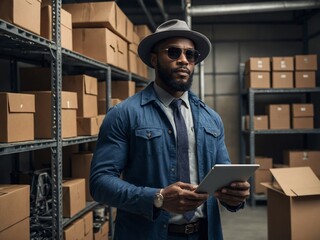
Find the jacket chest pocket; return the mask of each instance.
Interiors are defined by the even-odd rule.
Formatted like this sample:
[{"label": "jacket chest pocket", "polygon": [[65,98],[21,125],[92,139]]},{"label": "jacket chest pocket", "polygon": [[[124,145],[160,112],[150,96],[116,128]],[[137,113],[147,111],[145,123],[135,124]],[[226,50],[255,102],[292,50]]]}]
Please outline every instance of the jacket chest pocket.
[{"label": "jacket chest pocket", "polygon": [[217,129],[208,127],[204,127],[204,141],[205,151],[208,151],[212,153],[216,153],[218,146],[219,136],[220,138],[221,132]]},{"label": "jacket chest pocket", "polygon": [[135,132],[135,139],[134,143],[135,147],[134,151],[136,151],[141,155],[152,155],[155,153],[160,153],[163,147],[163,131],[162,129],[150,128],[144,128],[142,129],[136,129]]}]

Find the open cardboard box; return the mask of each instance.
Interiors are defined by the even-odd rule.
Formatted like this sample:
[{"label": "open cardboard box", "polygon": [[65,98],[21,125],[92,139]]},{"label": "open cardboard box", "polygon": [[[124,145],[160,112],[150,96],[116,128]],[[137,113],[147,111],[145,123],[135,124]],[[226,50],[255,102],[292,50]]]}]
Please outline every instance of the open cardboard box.
[{"label": "open cardboard box", "polygon": [[310,167],[295,167],[293,168],[284,168],[270,169],[275,181],[272,183],[261,183],[267,188],[268,202],[268,239],[272,240],[277,239],[289,239],[293,240],[304,239],[313,240],[320,239],[319,223],[320,221],[320,181],[311,169]]}]

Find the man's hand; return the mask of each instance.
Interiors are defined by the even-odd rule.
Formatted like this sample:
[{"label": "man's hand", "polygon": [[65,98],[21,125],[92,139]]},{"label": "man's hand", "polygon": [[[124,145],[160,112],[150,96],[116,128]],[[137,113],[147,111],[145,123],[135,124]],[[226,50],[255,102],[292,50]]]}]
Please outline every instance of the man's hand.
[{"label": "man's hand", "polygon": [[247,181],[245,182],[234,182],[227,186],[215,192],[215,197],[220,201],[230,206],[238,206],[241,204],[249,197],[250,193],[250,185]]},{"label": "man's hand", "polygon": [[167,187],[162,189],[161,193],[164,198],[164,203],[162,208],[170,212],[181,214],[188,211],[194,210],[202,204],[208,199],[209,195],[204,193],[195,193],[196,185],[181,182],[177,182]]}]

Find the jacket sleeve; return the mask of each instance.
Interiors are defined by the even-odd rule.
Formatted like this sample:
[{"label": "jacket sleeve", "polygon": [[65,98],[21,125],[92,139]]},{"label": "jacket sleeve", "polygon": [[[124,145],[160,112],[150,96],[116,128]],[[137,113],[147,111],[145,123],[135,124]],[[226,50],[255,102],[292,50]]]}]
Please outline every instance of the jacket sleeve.
[{"label": "jacket sleeve", "polygon": [[133,185],[121,179],[121,174],[128,161],[128,153],[129,145],[128,135],[130,130],[129,127],[129,122],[124,111],[116,106],[107,113],[100,129],[96,149],[92,160],[90,174],[90,192],[95,201],[114,207],[128,211],[136,214],[140,214],[150,219],[154,219],[153,212],[153,201],[155,194],[158,189]]}]

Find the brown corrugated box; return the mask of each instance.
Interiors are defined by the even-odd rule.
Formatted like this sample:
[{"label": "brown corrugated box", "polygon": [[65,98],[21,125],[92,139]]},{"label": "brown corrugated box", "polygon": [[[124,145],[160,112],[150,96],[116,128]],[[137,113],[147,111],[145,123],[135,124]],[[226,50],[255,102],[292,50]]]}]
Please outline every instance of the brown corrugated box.
[{"label": "brown corrugated box", "polygon": [[128,43],[122,39],[118,37],[117,40],[117,48],[118,60],[117,67],[121,68],[123,70],[128,71]]},{"label": "brown corrugated box", "polygon": [[293,117],[292,120],[292,128],[295,129],[313,129],[314,127],[314,118],[312,117]]},{"label": "brown corrugated box", "polygon": [[135,25],[134,28],[135,33],[139,36],[140,39],[143,39],[148,36],[152,34],[152,33],[148,26],[146,25]]},{"label": "brown corrugated box", "polygon": [[[61,31],[61,46],[66,49],[73,50],[72,33],[72,15],[63,9],[61,9],[61,27],[60,25]],[[41,8],[41,36],[50,40],[52,40],[52,10],[52,6],[48,5]]]},{"label": "brown corrugated box", "polygon": [[85,189],[85,179],[72,179],[70,180],[64,180],[62,184],[63,198],[63,217],[72,217],[80,211],[85,208],[86,204]]},{"label": "brown corrugated box", "polygon": [[315,71],[296,71],[295,74],[295,88],[315,88],[316,86],[316,76]]},{"label": "brown corrugated box", "polygon": [[308,55],[296,55],[295,58],[295,70],[301,71],[299,70],[306,71],[316,71],[317,69],[317,55],[315,54],[312,54]]},{"label": "brown corrugated box", "polygon": [[135,82],[126,80],[126,81],[117,80],[111,82],[112,96],[112,98],[118,98],[122,100],[123,100],[135,94]]},{"label": "brown corrugated box", "polygon": [[262,72],[266,71],[269,72],[270,70],[270,58],[268,57],[257,58],[255,57],[250,57],[245,64],[245,68],[246,72],[255,71]]},{"label": "brown corrugated box", "polygon": [[78,136],[89,136],[98,135],[100,125],[99,124],[98,116],[94,117],[78,117],[77,120],[77,128]]},{"label": "brown corrugated box", "polygon": [[295,168],[284,168],[270,169],[271,173],[276,181],[275,185],[271,182],[262,184],[269,189],[267,191],[268,199],[268,240],[281,239],[320,239],[319,223],[320,221],[320,181],[309,167],[299,167]]},{"label": "brown corrugated box", "polygon": [[[257,116],[253,116],[253,129],[256,130],[267,130],[269,125],[268,122],[268,116],[266,115],[255,115]],[[249,124],[249,116],[246,116],[245,121],[245,125],[247,130],[251,129],[250,128]]]},{"label": "brown corrugated box", "polygon": [[292,88],[294,87],[293,72],[272,72],[272,88]]},{"label": "brown corrugated box", "polygon": [[129,72],[131,72],[135,74],[138,74],[137,57],[138,59],[138,50],[137,52],[138,47],[135,43],[131,43],[130,45],[129,43],[128,61],[129,65]]},{"label": "brown corrugated box", "polygon": [[31,94],[5,93],[0,93],[0,124],[1,128],[0,135],[0,142],[8,142],[29,141],[34,140],[34,124],[35,102],[35,96]]},{"label": "brown corrugated box", "polygon": [[272,129],[290,129],[290,105],[288,104],[271,104],[267,106],[267,110],[269,117],[269,128]]},{"label": "brown corrugated box", "polygon": [[271,58],[272,66],[272,70],[275,71],[286,71],[286,72],[290,71],[294,71],[294,58],[292,57],[273,57]]},{"label": "brown corrugated box", "polygon": [[98,87],[97,78],[86,75],[72,75],[70,76],[63,76],[62,87],[63,91],[68,91],[77,92],[78,101],[78,105],[77,116],[80,117],[96,117],[98,114],[97,99],[98,91]]},{"label": "brown corrugated box", "polygon": [[89,212],[82,217],[84,224],[84,240],[93,240],[93,214],[91,210],[90,212]]},{"label": "brown corrugated box", "polygon": [[21,221],[0,232],[0,239],[7,240],[30,240],[30,218],[28,217]]},{"label": "brown corrugated box", "polygon": [[37,34],[40,35],[40,24],[41,0],[0,0],[0,18],[10,23],[12,23],[20,27]]},{"label": "brown corrugated box", "polygon": [[104,240],[108,238],[109,230],[109,222],[107,221],[103,223],[100,229],[96,232],[94,232],[94,240]]},{"label": "brown corrugated box", "polygon": [[269,88],[271,87],[270,80],[270,72],[248,72],[245,77],[246,79],[246,87],[249,88]]},{"label": "brown corrugated box", "polygon": [[[44,138],[45,139],[49,138],[53,138],[52,129],[52,109],[51,111],[52,103],[52,93],[49,91],[40,91],[36,92],[32,92],[35,96],[35,100],[36,110],[35,114],[34,121],[35,126],[43,126],[35,128],[35,138],[40,139]],[[61,91],[61,134],[62,138],[68,138],[77,136],[77,132],[76,117],[78,105],[77,97],[77,93],[71,92]]]},{"label": "brown corrugated box", "polygon": [[0,228],[0,232],[15,224],[29,217],[30,213],[30,185],[0,185],[0,211],[1,215]]},{"label": "brown corrugated box", "polygon": [[302,104],[292,104],[291,107],[292,116],[295,117],[313,117],[314,115],[314,105],[311,103],[304,103]]},{"label": "brown corrugated box", "polygon": [[72,223],[72,224],[65,228],[63,232],[64,240],[83,240],[84,236],[85,236],[84,231],[84,222],[83,218],[79,218],[73,222]]},{"label": "brown corrugated box", "polygon": [[126,38],[129,43],[132,43],[133,42],[133,38],[134,26],[133,24],[127,16],[126,19]]}]

